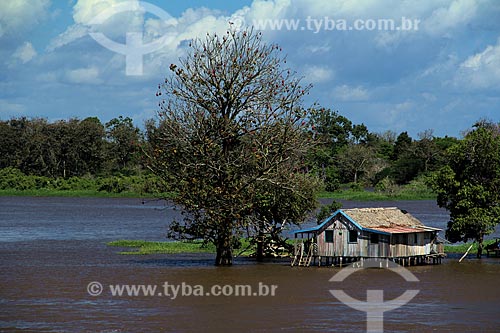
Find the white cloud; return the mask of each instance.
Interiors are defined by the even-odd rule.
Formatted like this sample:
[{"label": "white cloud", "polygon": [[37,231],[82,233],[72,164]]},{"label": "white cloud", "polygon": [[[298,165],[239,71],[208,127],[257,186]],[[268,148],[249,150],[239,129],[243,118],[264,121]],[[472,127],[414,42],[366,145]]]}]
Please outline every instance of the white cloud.
[{"label": "white cloud", "polygon": [[66,71],[66,78],[69,82],[73,83],[92,84],[98,84],[102,82],[99,78],[99,70],[95,67],[89,67],[85,68],[80,68]]},{"label": "white cloud", "polygon": [[478,5],[475,0],[455,0],[447,6],[436,8],[429,17],[422,22],[422,25],[429,34],[434,35],[441,35],[449,33],[450,29],[464,26],[475,17]]},{"label": "white cloud", "polygon": [[30,42],[26,42],[19,46],[13,54],[13,57],[18,60],[20,60],[23,64],[26,63],[32,59],[37,55],[37,53],[33,46]]},{"label": "white cloud", "polygon": [[331,69],[325,66],[311,65],[307,65],[301,72],[300,74],[303,74],[307,83],[322,83],[331,80],[334,76],[334,71]]},{"label": "white cloud", "polygon": [[[292,0],[278,0],[272,1],[258,0],[254,0],[250,7],[246,7],[244,10],[246,18],[248,19],[247,22],[250,22],[254,19],[277,18],[281,17],[285,17],[288,9],[292,8]],[[240,15],[244,13],[241,11]]]},{"label": "white cloud", "polygon": [[308,53],[322,54],[330,52],[332,48],[331,45],[327,44],[322,44],[324,45],[309,45],[304,48]]},{"label": "white cloud", "polygon": [[370,95],[368,91],[361,86],[352,87],[347,85],[342,85],[334,88],[333,93],[334,98],[340,101],[364,101],[369,99]]},{"label": "white cloud", "polygon": [[120,0],[78,0],[73,9],[73,18],[76,24],[80,24],[87,25],[93,19],[98,15],[112,7],[120,2]]},{"label": "white cloud", "polygon": [[81,25],[77,24],[69,27],[62,33],[55,38],[51,40],[49,44],[46,49],[49,52],[51,52],[58,48],[59,48],[72,42],[87,35],[89,30],[88,27]]},{"label": "white cloud", "polygon": [[[104,34],[111,39],[125,36],[125,33],[131,31],[138,31],[138,27],[142,27],[144,14],[139,5],[138,0],[78,0],[73,9],[73,19],[75,23],[67,28],[63,33],[52,39],[47,47],[47,51],[53,51],[58,48],[86,36],[93,28]],[[111,15],[105,22],[94,27],[90,23],[100,14],[104,13],[120,3],[127,1],[127,5],[128,11]]]},{"label": "white cloud", "polygon": [[455,83],[460,86],[465,88],[469,87],[474,88],[485,89],[492,88],[497,89],[500,85],[500,37],[495,46],[489,45],[481,52],[471,56],[461,63],[455,78]]},{"label": "white cloud", "polygon": [[20,31],[24,31],[28,30],[37,24],[47,16],[47,12],[50,4],[50,0],[4,0],[0,2],[0,37],[7,35],[17,35]]},{"label": "white cloud", "polygon": [[419,79],[424,78],[436,76],[448,76],[450,72],[455,71],[459,60],[456,54],[449,54],[441,60],[436,61],[426,68],[422,69],[419,75]]}]

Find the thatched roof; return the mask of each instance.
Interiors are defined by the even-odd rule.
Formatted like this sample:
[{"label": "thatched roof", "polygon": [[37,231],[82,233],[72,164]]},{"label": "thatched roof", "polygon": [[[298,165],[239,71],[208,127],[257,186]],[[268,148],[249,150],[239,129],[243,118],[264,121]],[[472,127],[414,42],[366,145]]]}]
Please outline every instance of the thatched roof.
[{"label": "thatched roof", "polygon": [[390,233],[405,233],[438,230],[438,229],[427,227],[424,225],[417,219],[407,212],[394,207],[389,208],[365,208],[345,209],[341,210],[363,228],[375,230]]},{"label": "thatched roof", "polygon": [[406,227],[411,227],[424,226],[421,222],[410,214],[395,207],[389,208],[366,208],[344,209],[342,211],[363,227],[366,228],[389,227],[399,226]]}]

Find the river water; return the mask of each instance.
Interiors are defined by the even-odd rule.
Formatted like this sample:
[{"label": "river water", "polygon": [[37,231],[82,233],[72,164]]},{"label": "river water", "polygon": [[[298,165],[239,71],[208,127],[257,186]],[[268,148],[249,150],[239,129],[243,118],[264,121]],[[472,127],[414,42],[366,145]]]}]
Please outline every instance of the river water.
[{"label": "river water", "polygon": [[[119,239],[163,240],[169,220],[180,217],[179,212],[165,202],[136,199],[1,197],[0,205],[0,332],[202,332],[324,332],[362,332],[366,330],[366,313],[356,310],[341,302],[329,292],[333,289],[342,290],[354,298],[365,302],[368,290],[382,290],[384,300],[394,299],[410,289],[420,292],[405,305],[383,314],[384,332],[500,332],[500,258],[475,259],[471,257],[459,264],[457,256],[449,256],[441,265],[412,267],[407,268],[419,281],[410,283],[390,270],[368,269],[355,272],[342,282],[329,282],[341,268],[291,268],[288,261],[276,261],[258,264],[249,259],[238,258],[230,268],[212,266],[214,258],[210,254],[180,255],[125,256],[118,254],[119,249],[106,246],[106,242]],[[399,202],[344,202],[344,207],[397,206],[408,211],[427,225],[444,228],[448,217],[446,211],[438,208],[433,201],[403,201]],[[156,285],[154,296],[112,296],[109,285]],[[233,288],[237,285],[249,285],[258,294],[250,296],[208,296],[204,293],[215,286]],[[104,287],[100,296],[90,296],[87,285],[92,282],[98,282]],[[163,289],[165,284],[180,288],[177,297]],[[193,288],[203,288],[204,296],[193,296]],[[274,296],[268,291],[276,285]]]}]

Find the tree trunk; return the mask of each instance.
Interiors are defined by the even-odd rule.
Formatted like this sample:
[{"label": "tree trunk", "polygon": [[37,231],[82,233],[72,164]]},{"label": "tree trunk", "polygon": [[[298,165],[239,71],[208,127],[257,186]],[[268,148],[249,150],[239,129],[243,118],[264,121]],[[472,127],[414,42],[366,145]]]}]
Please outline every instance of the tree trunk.
[{"label": "tree trunk", "polygon": [[482,255],[483,249],[483,235],[480,235],[479,239],[478,237],[478,245],[477,258],[480,259]]},{"label": "tree trunk", "polygon": [[218,237],[216,247],[216,255],[215,266],[231,266],[233,257],[232,252],[232,237],[231,228],[228,226],[224,226],[220,231]]},{"label": "tree trunk", "polygon": [[264,242],[263,240],[264,236],[262,232],[259,232],[259,234],[257,238],[257,246],[256,255],[256,259],[258,262],[262,262],[264,259]]}]

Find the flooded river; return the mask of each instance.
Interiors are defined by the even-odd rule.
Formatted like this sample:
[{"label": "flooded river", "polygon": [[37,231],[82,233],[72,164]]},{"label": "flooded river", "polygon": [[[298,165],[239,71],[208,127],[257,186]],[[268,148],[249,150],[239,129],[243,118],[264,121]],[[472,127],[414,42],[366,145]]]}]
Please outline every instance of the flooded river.
[{"label": "flooded river", "polygon": [[[22,198],[0,197],[0,332],[188,332],[362,332],[366,330],[366,313],[355,310],[331,295],[330,290],[342,290],[353,298],[366,302],[367,290],[381,290],[385,301],[394,299],[408,290],[419,290],[418,294],[405,305],[384,313],[384,332],[500,332],[500,259],[493,258],[478,260],[470,258],[459,264],[457,257],[448,257],[442,265],[407,268],[419,281],[409,282],[390,270],[370,269],[357,271],[341,282],[328,281],[341,270],[337,268],[291,268],[288,261],[279,261],[257,264],[249,259],[239,258],[231,268],[213,267],[213,255],[173,255],[127,256],[118,254],[119,249],[106,246],[106,242],[119,239],[163,240],[168,222],[180,214],[165,202],[151,201],[143,203],[140,199]],[[432,201],[404,201],[400,202],[345,202],[343,207],[396,206],[407,210],[427,225],[445,228],[448,215]],[[111,286],[149,285],[155,291],[149,295],[113,294]],[[246,296],[234,294],[237,285],[250,286],[252,293]],[[203,295],[195,295],[194,290],[203,290]],[[178,290],[177,295],[165,285]]]}]

